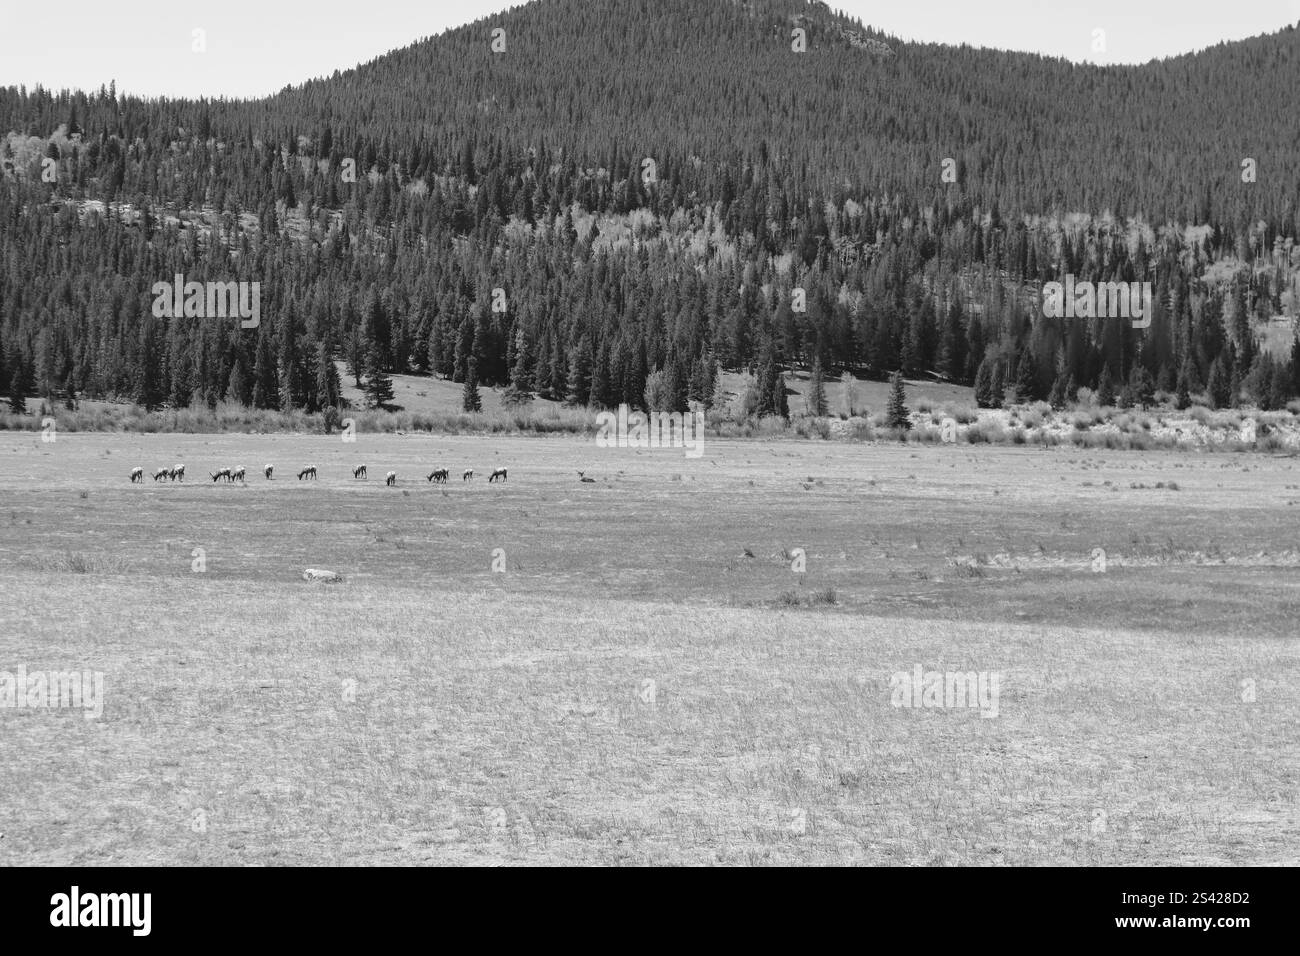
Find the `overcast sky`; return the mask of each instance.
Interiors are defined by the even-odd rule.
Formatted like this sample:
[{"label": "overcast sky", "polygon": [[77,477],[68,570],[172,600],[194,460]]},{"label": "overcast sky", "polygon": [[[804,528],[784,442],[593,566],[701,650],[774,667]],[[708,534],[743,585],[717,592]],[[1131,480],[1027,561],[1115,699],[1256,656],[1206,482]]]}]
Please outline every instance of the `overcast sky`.
[{"label": "overcast sky", "polygon": [[[312,77],[345,69],[423,37],[509,8],[499,0],[344,0],[210,0],[3,0],[6,8],[0,21],[0,84],[95,89],[115,78],[119,92],[177,96],[260,96]],[[1138,63],[1279,29],[1300,20],[1300,0],[1253,0],[1249,3],[1218,0],[913,0],[887,4],[874,0],[841,0],[830,5],[903,39],[976,45],[1036,52],[1082,61]],[[194,30],[205,30],[206,52],[194,53]],[[1094,53],[1096,30],[1104,31],[1105,52]],[[789,0],[792,11],[802,5],[801,0]]]}]

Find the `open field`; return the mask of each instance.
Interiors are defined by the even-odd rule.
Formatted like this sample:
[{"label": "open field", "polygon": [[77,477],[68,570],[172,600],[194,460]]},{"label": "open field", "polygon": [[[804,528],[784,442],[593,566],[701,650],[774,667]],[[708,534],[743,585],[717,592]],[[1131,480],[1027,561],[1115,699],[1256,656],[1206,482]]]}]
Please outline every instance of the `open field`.
[{"label": "open field", "polygon": [[[1300,653],[1300,459],[1259,455],[1087,452],[1072,448],[710,441],[698,460],[676,451],[598,449],[590,439],[360,435],[352,445],[321,436],[60,434],[54,443],[15,433],[0,435],[0,670],[102,670],[106,702],[98,721],[72,710],[0,709],[0,750],[10,783],[0,794],[0,863],[966,863],[1300,863]],[[998,674],[998,710],[892,707],[891,675],[916,668]],[[185,462],[186,483],[129,485],[128,471]],[[244,464],[248,485],[213,485],[206,471]],[[305,567],[340,571],[344,584],[305,583]],[[423,481],[435,465],[451,468],[448,487]],[[304,464],[320,467],[317,483],[293,479]],[[509,483],[488,485],[488,472],[508,465]],[[353,482],[350,467],[364,461],[371,478]]]}]

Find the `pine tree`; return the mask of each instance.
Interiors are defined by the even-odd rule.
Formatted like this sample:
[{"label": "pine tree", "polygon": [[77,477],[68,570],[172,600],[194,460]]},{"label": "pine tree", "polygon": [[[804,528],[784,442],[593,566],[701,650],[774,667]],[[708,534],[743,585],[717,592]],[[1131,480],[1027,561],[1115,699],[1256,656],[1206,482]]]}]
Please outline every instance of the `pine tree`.
[{"label": "pine tree", "polygon": [[1101,373],[1096,396],[1098,404],[1103,407],[1114,406],[1116,398],[1112,375],[1109,364],[1105,364]]},{"label": "pine tree", "polygon": [[1038,397],[1038,392],[1036,360],[1032,350],[1027,347],[1022,353],[1019,364],[1015,388],[1017,402],[1022,404],[1035,401]]},{"label": "pine tree", "polygon": [[910,413],[905,403],[906,397],[903,377],[900,371],[895,371],[892,375],[890,381],[890,394],[887,405],[886,414],[886,424],[893,429],[901,429],[904,433],[911,429]]},{"label": "pine tree", "polygon": [[254,383],[252,395],[253,404],[256,408],[265,409],[276,408],[278,403],[278,395],[275,364],[272,357],[269,326],[265,323],[260,327],[257,341],[254,372]]},{"label": "pine tree", "polygon": [[372,344],[367,353],[363,386],[368,408],[382,408],[391,403],[394,397],[392,381],[385,368],[382,353],[377,345]]},{"label": "pine tree", "polygon": [[467,363],[466,373],[462,393],[462,409],[467,412],[479,412],[483,409],[478,388],[478,372],[477,361],[471,357]]},{"label": "pine tree", "polygon": [[1225,364],[1221,357],[1216,357],[1210,367],[1207,386],[1211,407],[1216,409],[1225,407],[1229,404],[1232,392],[1230,377],[1224,366]]},{"label": "pine tree", "polygon": [[365,345],[359,329],[354,329],[347,341],[347,369],[354,379],[354,387],[362,389],[362,378],[365,372],[366,354]]},{"label": "pine tree", "polygon": [[994,363],[991,357],[986,356],[980,363],[976,373],[974,386],[976,403],[979,408],[993,408],[997,407],[994,400],[993,367]]},{"label": "pine tree", "polygon": [[1184,410],[1190,407],[1191,403],[1190,389],[1191,373],[1189,359],[1185,359],[1178,373],[1175,392],[1175,407],[1179,410]]},{"label": "pine tree", "polygon": [[279,407],[282,411],[292,410],[299,402],[301,391],[296,343],[296,327],[293,303],[289,302],[280,316],[279,327],[279,349],[277,365],[278,379],[277,383]]},{"label": "pine tree", "polygon": [[1130,398],[1133,403],[1146,407],[1154,402],[1155,384],[1150,374],[1145,367],[1136,363],[1130,375],[1129,386]]},{"label": "pine tree", "polygon": [[773,413],[785,419],[789,418],[788,398],[784,374],[780,369],[773,366]]},{"label": "pine tree", "polygon": [[245,394],[250,391],[242,357],[237,357],[231,369],[224,394],[227,401],[236,404],[243,405],[247,404],[244,399]]},{"label": "pine tree", "polygon": [[27,413],[26,398],[30,390],[26,363],[22,355],[15,350],[15,354],[9,364],[11,373],[9,392],[9,402],[11,410],[15,413],[22,415]]},{"label": "pine tree", "polygon": [[989,407],[1000,409],[1004,405],[1006,389],[1003,364],[995,359],[993,363],[990,392],[991,403]]},{"label": "pine tree", "polygon": [[828,408],[822,369],[820,358],[816,358],[814,362],[810,377],[807,402],[808,410],[811,415],[821,417],[827,414]]},{"label": "pine tree", "polygon": [[577,406],[586,406],[590,403],[591,391],[592,367],[590,345],[589,340],[585,335],[570,353],[569,371],[565,399],[567,404]]},{"label": "pine tree", "polygon": [[[142,332],[139,365],[139,384],[136,395],[136,402],[147,410],[153,410],[162,407],[165,394],[165,385],[160,321],[151,317],[145,319]],[[24,369],[30,367],[24,362]]]},{"label": "pine tree", "polygon": [[319,408],[338,407],[341,397],[341,382],[337,367],[330,353],[328,343],[323,341],[318,344],[315,360],[316,366],[316,395]]},{"label": "pine tree", "polygon": [[591,385],[587,404],[600,408],[607,408],[613,405],[610,378],[610,351],[608,341],[603,341],[595,354],[595,359],[591,371]]},{"label": "pine tree", "polygon": [[1057,375],[1048,398],[1049,403],[1053,409],[1058,410],[1065,408],[1067,401],[1065,396],[1067,384],[1066,373],[1061,373]]}]

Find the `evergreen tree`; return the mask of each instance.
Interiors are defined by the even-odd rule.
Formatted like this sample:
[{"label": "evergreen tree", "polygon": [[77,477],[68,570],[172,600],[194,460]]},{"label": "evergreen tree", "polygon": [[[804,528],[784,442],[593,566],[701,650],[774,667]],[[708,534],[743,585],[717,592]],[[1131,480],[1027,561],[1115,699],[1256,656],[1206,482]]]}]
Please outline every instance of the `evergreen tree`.
[{"label": "evergreen tree", "polygon": [[479,412],[483,409],[478,388],[478,373],[477,360],[471,357],[468,361],[462,393],[462,409],[467,412]]},{"label": "evergreen tree", "polygon": [[570,353],[569,372],[565,400],[568,405],[586,406],[590,403],[592,375],[592,366],[589,340],[585,335]]},{"label": "evergreen tree", "polygon": [[608,408],[615,404],[612,393],[610,374],[610,349],[607,341],[603,341],[596,353],[591,373],[591,384],[588,404],[600,408]]},{"label": "evergreen tree", "polygon": [[330,353],[328,343],[323,341],[318,344],[315,357],[316,371],[316,400],[319,407],[324,408],[337,407],[341,399],[341,382],[337,367]]},{"label": "evergreen tree", "polygon": [[895,371],[891,377],[890,382],[890,392],[886,412],[886,424],[893,429],[900,429],[905,432],[911,429],[910,413],[905,403],[906,399],[904,381],[901,371]]},{"label": "evergreen tree", "polygon": [[1004,405],[1006,389],[1003,364],[995,359],[993,364],[990,393],[991,407],[999,410]]},{"label": "evergreen tree", "polygon": [[386,370],[382,352],[377,344],[372,344],[367,353],[363,385],[367,406],[371,408],[383,408],[391,403],[394,397],[392,381]]},{"label": "evergreen tree", "polygon": [[161,407],[164,401],[165,391],[160,320],[150,317],[144,320],[139,358],[139,384],[135,398],[136,402],[147,410],[153,410]]},{"label": "evergreen tree", "polygon": [[784,374],[780,369],[774,366],[772,371],[773,385],[772,399],[773,413],[785,419],[789,418],[788,398]]},{"label": "evergreen tree", "polygon": [[1216,409],[1228,406],[1232,395],[1230,375],[1225,368],[1222,358],[1216,357],[1211,364],[1207,386],[1208,394],[1211,407]]},{"label": "evergreen tree", "polygon": [[1022,404],[1035,401],[1038,397],[1038,392],[1036,360],[1032,351],[1027,347],[1022,353],[1019,363],[1015,388],[1017,402]]},{"label": "evergreen tree", "polygon": [[16,352],[9,363],[11,373],[9,391],[9,402],[11,410],[15,413],[21,415],[27,413],[26,398],[31,389],[30,377],[27,371],[27,366],[21,353]]},{"label": "evergreen tree", "polygon": [[1131,372],[1128,385],[1132,402],[1144,407],[1149,406],[1154,402],[1155,384],[1149,372],[1141,364],[1135,364]]},{"label": "evergreen tree", "polygon": [[1190,360],[1185,358],[1178,374],[1175,392],[1175,407],[1179,410],[1184,410],[1191,406],[1190,385],[1191,377]]},{"label": "evergreen tree", "polygon": [[814,360],[810,377],[807,403],[809,413],[814,416],[822,417],[828,414],[827,400],[820,357]]},{"label": "evergreen tree", "polygon": [[994,389],[994,362],[991,356],[986,356],[980,363],[976,373],[974,386],[976,403],[979,408],[995,408],[999,405],[995,402]]},{"label": "evergreen tree", "polygon": [[270,331],[268,325],[264,324],[260,327],[257,341],[254,371],[254,382],[252,396],[254,407],[262,409],[276,408],[278,404],[278,390],[275,364],[272,356]]},{"label": "evergreen tree", "polygon": [[1097,403],[1103,407],[1114,406],[1116,399],[1113,378],[1109,364],[1105,364],[1101,373],[1096,394]]},{"label": "evergreen tree", "polygon": [[1053,409],[1058,410],[1064,409],[1067,403],[1066,394],[1067,380],[1065,372],[1057,375],[1048,398],[1049,403]]}]

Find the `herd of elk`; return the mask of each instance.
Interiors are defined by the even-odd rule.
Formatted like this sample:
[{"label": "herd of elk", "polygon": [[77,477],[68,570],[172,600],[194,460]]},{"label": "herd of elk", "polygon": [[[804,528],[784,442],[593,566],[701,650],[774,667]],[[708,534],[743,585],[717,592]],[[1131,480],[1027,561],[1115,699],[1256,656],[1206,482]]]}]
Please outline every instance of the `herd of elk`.
[{"label": "herd of elk", "polygon": [[[241,466],[236,468],[225,468],[209,473],[214,483],[223,480],[230,482],[245,482],[245,469]],[[152,474],[156,482],[164,479],[184,481],[185,465],[179,464],[171,468],[162,468]],[[425,479],[430,482],[445,483],[449,480],[449,468],[435,468]],[[315,465],[306,467],[297,473],[298,480],[316,480],[317,470]],[[507,480],[507,468],[495,468],[490,474],[489,483],[494,483],[499,479],[503,482]],[[143,468],[137,466],[130,471],[131,483],[143,483],[145,475]],[[367,479],[367,466],[363,464],[352,469],[354,479]],[[386,485],[393,486],[396,482],[396,471],[388,471],[385,481]],[[272,480],[273,466],[267,463],[264,467],[264,475],[267,480]],[[463,471],[462,481],[470,481],[473,477],[473,468]],[[579,472],[580,479],[587,482],[594,479],[583,478],[583,473]]]}]

